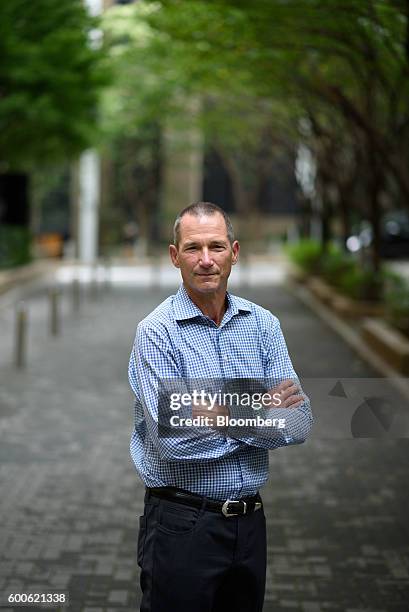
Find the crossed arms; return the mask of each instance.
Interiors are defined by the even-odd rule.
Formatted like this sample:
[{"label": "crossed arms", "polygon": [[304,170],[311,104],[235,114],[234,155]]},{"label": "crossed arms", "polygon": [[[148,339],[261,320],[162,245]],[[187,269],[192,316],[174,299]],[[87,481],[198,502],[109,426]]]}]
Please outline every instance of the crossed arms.
[{"label": "crossed arms", "polygon": [[[290,359],[280,327],[276,327],[272,344],[268,357],[269,379],[277,382],[266,391],[272,397],[271,402],[264,405],[262,415],[284,420],[285,426],[280,429],[268,426],[241,427],[219,426],[217,422],[218,415],[237,419],[243,416],[243,406],[214,405],[210,411],[208,402],[193,403],[184,407],[181,414],[192,419],[196,417],[209,417],[206,426],[192,426],[177,432],[163,434],[159,425],[161,405],[164,397],[160,390],[164,381],[176,381],[180,390],[183,380],[166,335],[156,327],[142,323],[138,327],[137,334],[129,365],[129,379],[146,422],[148,433],[157,448],[161,459],[171,461],[214,460],[237,451],[245,445],[269,450],[291,444],[298,444],[304,442],[310,431],[313,419],[308,397],[303,393]],[[169,401],[165,408],[169,414]],[[277,367],[281,373],[278,381]]]}]

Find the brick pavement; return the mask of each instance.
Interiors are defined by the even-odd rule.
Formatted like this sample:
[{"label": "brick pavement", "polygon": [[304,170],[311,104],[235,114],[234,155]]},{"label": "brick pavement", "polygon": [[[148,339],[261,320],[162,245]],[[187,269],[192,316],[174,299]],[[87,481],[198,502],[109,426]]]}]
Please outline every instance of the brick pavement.
[{"label": "brick pavement", "polygon": [[[128,451],[132,420],[132,397],[126,381],[127,359],[137,321],[170,291],[126,289],[113,292],[99,303],[88,303],[78,321],[66,316],[63,336],[53,340],[37,333],[26,373],[17,373],[2,359],[0,370],[0,452],[1,512],[0,543],[1,557],[0,592],[22,592],[30,588],[69,589],[71,611],[108,612],[138,609],[139,593],[136,559],[137,518],[142,508],[143,487],[136,476]],[[409,610],[408,463],[408,440],[311,440],[303,446],[280,449],[271,453],[271,477],[263,492],[268,520],[268,545],[269,563],[265,611],[403,612]],[[239,292],[270,308],[279,315],[296,368],[302,376],[369,377],[375,375],[334,334],[284,290],[277,286],[270,289],[254,288]]]}]

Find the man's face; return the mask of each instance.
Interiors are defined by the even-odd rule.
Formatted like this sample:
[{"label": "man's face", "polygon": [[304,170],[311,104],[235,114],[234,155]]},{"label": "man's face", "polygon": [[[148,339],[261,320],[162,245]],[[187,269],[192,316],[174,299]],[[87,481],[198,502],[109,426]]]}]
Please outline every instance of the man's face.
[{"label": "man's face", "polygon": [[237,262],[239,251],[239,244],[237,240],[231,245],[228,238],[226,225],[223,216],[218,213],[208,216],[196,216],[187,214],[182,217],[180,224],[180,238],[178,248],[174,245],[170,245],[169,250],[173,264],[180,269],[185,286],[192,291],[203,294],[222,293],[226,291],[227,281],[231,271],[231,266]]}]

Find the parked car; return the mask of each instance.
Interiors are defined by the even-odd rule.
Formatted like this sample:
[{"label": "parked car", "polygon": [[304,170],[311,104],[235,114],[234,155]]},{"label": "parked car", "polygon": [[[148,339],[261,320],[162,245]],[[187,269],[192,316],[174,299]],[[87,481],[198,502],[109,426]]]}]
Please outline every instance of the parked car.
[{"label": "parked car", "polygon": [[[384,214],[381,219],[381,234],[380,255],[384,258],[405,258],[409,259],[409,211],[403,210],[396,210]],[[355,228],[354,233],[347,238],[346,245],[348,250],[354,253],[371,246],[373,239],[372,227],[368,221],[364,220]]]}]

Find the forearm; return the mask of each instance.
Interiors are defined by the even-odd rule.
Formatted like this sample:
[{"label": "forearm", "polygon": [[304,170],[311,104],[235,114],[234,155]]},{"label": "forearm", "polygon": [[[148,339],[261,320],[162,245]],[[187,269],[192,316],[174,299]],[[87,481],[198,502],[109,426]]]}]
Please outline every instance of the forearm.
[{"label": "forearm", "polygon": [[[240,441],[228,438],[220,432],[205,426],[197,427],[191,423],[193,415],[191,405],[182,407],[175,411],[172,407],[170,396],[176,390],[174,386],[158,392],[156,385],[150,376],[138,377],[131,363],[130,374],[130,381],[136,397],[135,418],[135,430],[143,419],[145,423],[147,435],[157,450],[161,459],[165,461],[212,461],[235,452],[240,448]],[[176,384],[180,392],[183,381],[179,380]]]},{"label": "forearm", "polygon": [[[251,414],[239,406],[234,406],[229,409],[230,415],[228,427],[226,431],[227,436],[248,445],[266,449],[272,449],[291,444],[299,444],[305,441],[310,432],[313,421],[309,399],[305,396],[304,402],[296,408],[272,408]],[[252,420],[257,421],[254,425]]]},{"label": "forearm", "polygon": [[227,393],[224,397],[235,398],[235,402],[223,405],[203,404],[193,407],[194,415],[210,423],[211,427],[223,433],[229,438],[234,439],[242,443],[266,449],[272,449],[284,445],[300,443],[304,441],[308,435],[312,424],[312,416],[308,397],[303,393],[299,384],[292,379],[286,379],[263,393],[259,392],[252,394],[247,391],[242,394],[236,393]]}]

